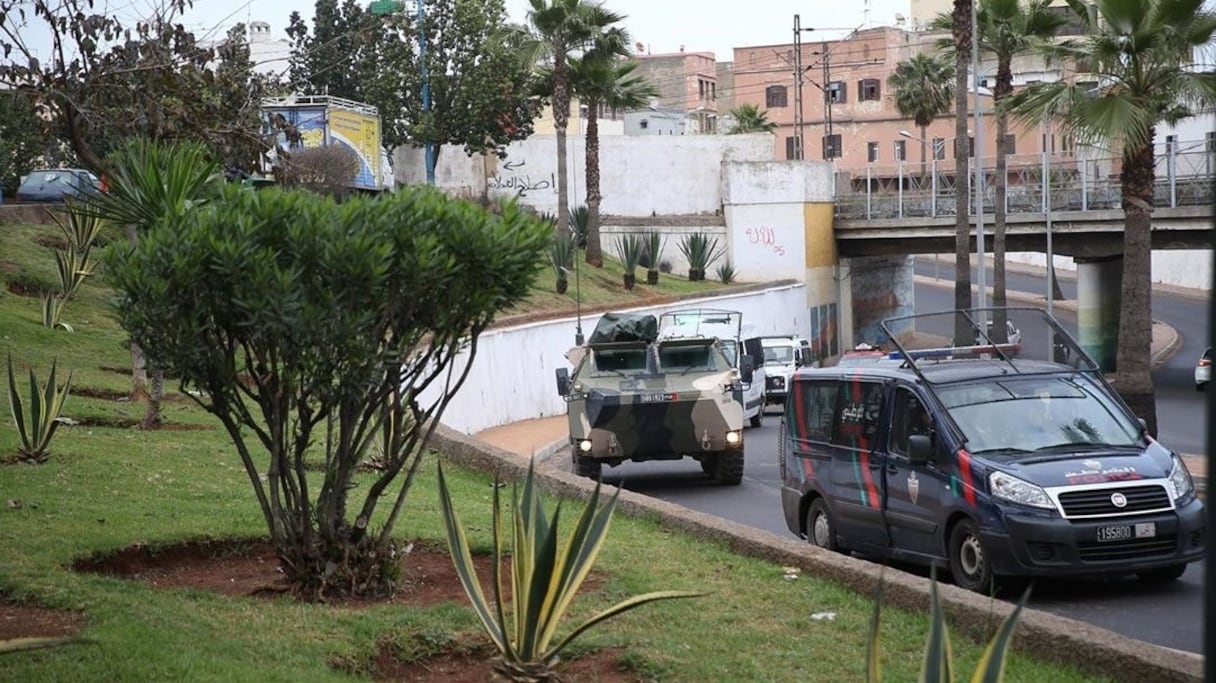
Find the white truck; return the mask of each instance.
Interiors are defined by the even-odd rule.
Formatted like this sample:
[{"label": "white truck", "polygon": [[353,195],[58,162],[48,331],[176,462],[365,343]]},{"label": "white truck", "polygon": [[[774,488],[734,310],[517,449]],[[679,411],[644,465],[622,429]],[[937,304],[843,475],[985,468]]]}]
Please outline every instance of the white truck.
[{"label": "white truck", "polygon": [[758,341],[745,339],[744,335],[750,330],[742,321],[742,313],[737,311],[703,308],[671,310],[660,315],[658,337],[662,339],[703,336],[716,337],[723,352],[730,361],[733,368],[741,370],[745,358],[749,358],[753,370],[751,382],[742,382],[741,402],[744,410],[744,417],[753,428],[762,426],[765,406],[767,402],[765,394],[766,381],[761,348]]},{"label": "white truck", "polygon": [[762,365],[765,370],[765,395],[766,405],[771,404],[784,405],[794,372],[800,367],[815,365],[809,340],[793,335],[756,337],[744,341],[748,344],[758,344],[763,358]]}]

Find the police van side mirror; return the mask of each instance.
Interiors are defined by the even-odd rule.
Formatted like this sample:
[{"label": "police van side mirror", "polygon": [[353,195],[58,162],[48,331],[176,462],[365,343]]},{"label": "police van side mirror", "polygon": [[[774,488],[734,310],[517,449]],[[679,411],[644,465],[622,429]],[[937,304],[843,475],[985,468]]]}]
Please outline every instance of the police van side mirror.
[{"label": "police van side mirror", "polygon": [[930,436],[921,434],[909,435],[908,442],[908,451],[909,461],[911,465],[923,465],[929,462],[932,456],[932,442]]},{"label": "police van side mirror", "polygon": [[568,395],[570,387],[570,381],[569,370],[566,368],[558,368],[556,371],[556,378],[557,388],[559,395],[564,396]]},{"label": "police van side mirror", "polygon": [[753,381],[754,375],[754,359],[749,355],[743,355],[740,359],[740,378],[743,383],[749,384]]}]

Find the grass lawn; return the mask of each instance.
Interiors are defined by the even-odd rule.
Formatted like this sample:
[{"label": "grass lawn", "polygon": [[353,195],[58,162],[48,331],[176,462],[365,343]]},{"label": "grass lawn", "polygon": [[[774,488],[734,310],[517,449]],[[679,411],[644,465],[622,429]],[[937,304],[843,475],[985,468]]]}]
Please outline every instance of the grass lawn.
[{"label": "grass lawn", "polygon": [[[290,598],[227,597],[210,591],[156,588],[146,582],[72,571],[75,559],[108,554],[133,544],[166,545],[189,539],[262,537],[266,530],[241,464],[216,420],[178,395],[165,405],[165,421],[180,428],[153,432],[99,425],[139,419],[143,405],[92,396],[129,390],[129,378],[119,370],[130,365],[123,334],[106,311],[109,294],[97,280],[87,283],[63,316],[77,331],[48,330],[41,326],[38,298],[11,294],[8,283],[53,283],[54,263],[49,251],[34,241],[57,234],[55,228],[0,225],[0,337],[21,378],[31,363],[42,380],[53,359],[76,374],[64,415],[92,424],[63,427],[56,436],[46,465],[12,463],[18,444],[6,391],[0,398],[0,548],[0,603],[37,605],[78,613],[88,645],[0,656],[0,679],[26,683],[72,681],[312,681],[369,680],[378,648],[391,642],[406,659],[482,638],[464,600],[421,608],[389,603],[357,608],[300,603]],[[597,568],[597,585],[575,600],[575,620],[639,592],[670,589],[707,591],[709,597],[650,604],[589,632],[578,642],[579,651],[618,647],[632,681],[861,681],[864,677],[864,645],[872,600],[808,575],[787,581],[782,567],[732,554],[723,547],[661,529],[653,520],[618,515]],[[884,671],[890,681],[916,680],[927,627],[926,614],[887,609],[883,615]],[[397,531],[400,538],[440,544],[444,538],[435,485],[435,458],[430,458],[413,489]],[[478,547],[489,548],[491,481],[482,474],[446,466],[458,510]],[[1099,680],[1064,666],[1039,662],[1014,652],[1005,681],[1062,683]],[[959,667],[969,673],[982,647],[959,636],[953,646]],[[538,280],[540,290],[552,291],[552,275],[547,269]],[[597,278],[584,277],[582,292],[595,291]],[[813,619],[818,613],[833,613],[833,619]]]}]

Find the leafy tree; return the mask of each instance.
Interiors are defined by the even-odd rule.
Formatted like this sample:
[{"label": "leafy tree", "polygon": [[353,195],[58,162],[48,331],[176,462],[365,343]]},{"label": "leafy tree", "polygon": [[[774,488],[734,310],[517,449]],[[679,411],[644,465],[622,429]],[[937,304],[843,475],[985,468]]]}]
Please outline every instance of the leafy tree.
[{"label": "leafy tree", "polygon": [[21,177],[33,169],[35,160],[44,153],[47,145],[47,132],[43,121],[39,119],[34,101],[27,93],[13,90],[0,92],[0,189],[4,196],[12,197],[16,191]]},{"label": "leafy tree", "polygon": [[1042,47],[1052,62],[1086,60],[1093,72],[1102,75],[1096,95],[1074,82],[1062,81],[1030,85],[1009,97],[1007,107],[1026,126],[1038,126],[1048,115],[1055,118],[1064,133],[1081,143],[1102,143],[1120,151],[1122,206],[1125,213],[1118,343],[1114,384],[1133,411],[1147,421],[1150,433],[1155,435],[1157,423],[1151,369],[1151,223],[1154,199],[1155,167],[1153,144],[1156,125],[1177,123],[1199,108],[1216,105],[1216,72],[1191,69],[1195,50],[1209,43],[1216,32],[1216,14],[1204,8],[1202,0],[1098,0],[1092,5],[1072,0],[1068,3],[1087,29],[1086,35]]},{"label": "leafy tree", "polygon": [[504,2],[500,0],[428,0],[427,5],[427,60],[432,106],[430,114],[423,112],[420,97],[410,97],[403,105],[407,120],[412,121],[408,134],[415,143],[428,140],[436,143],[436,155],[443,144],[462,145],[467,154],[492,152],[504,157],[506,144],[531,136],[534,122],[540,112],[543,100],[533,94],[537,86],[534,62],[530,61],[527,46],[530,41],[525,28],[508,24]]},{"label": "leafy tree", "polygon": [[952,64],[944,57],[923,52],[898,63],[895,70],[887,79],[892,89],[896,106],[902,117],[912,119],[920,134],[922,177],[927,159],[927,128],[933,120],[949,112],[954,98],[954,74]]},{"label": "leafy tree", "polygon": [[[92,0],[0,0],[0,48],[10,60],[0,65],[0,84],[20,87],[37,100],[42,112],[52,120],[55,133],[70,144],[82,164],[100,173],[107,173],[106,154],[127,138],[142,136],[161,141],[198,141],[220,151],[223,157],[243,167],[255,167],[264,148],[260,133],[260,82],[248,78],[249,70],[234,66],[224,70],[224,55],[201,45],[176,19],[191,4],[189,0],[164,0],[155,15],[128,26],[119,15],[95,9]],[[41,57],[31,44],[31,36],[50,35],[50,55]],[[240,55],[238,50],[228,51],[232,59]]]},{"label": "leafy tree", "polygon": [[529,23],[536,40],[532,47],[536,56],[545,59],[552,71],[551,103],[555,126],[557,161],[558,207],[556,230],[563,235],[569,229],[568,218],[569,203],[566,141],[571,91],[569,71],[569,59],[591,45],[625,17],[588,0],[529,0],[531,9],[528,14]]},{"label": "leafy tree", "polygon": [[642,107],[659,94],[657,88],[642,75],[635,73],[639,65],[637,61],[621,61],[617,55],[629,42],[627,34],[622,29],[605,35],[611,41],[588,51],[580,58],[570,61],[571,90],[585,103],[589,112],[586,133],[585,169],[588,212],[586,262],[597,268],[604,266],[600,231],[600,205],[602,198],[600,186],[600,150],[598,124],[598,112],[601,107],[626,110]]},{"label": "leafy tree", "polygon": [[[997,342],[1006,342],[1006,313],[1002,309],[1007,304],[1005,259],[1006,247],[1006,200],[1008,179],[1007,168],[1009,115],[1004,103],[1013,92],[1012,62],[1014,57],[1027,52],[1051,39],[1065,22],[1064,18],[1049,10],[1050,0],[979,0],[977,11],[979,49],[996,57],[997,67],[993,95],[996,118],[995,201],[993,243],[994,275],[993,280],[993,306],[999,309],[994,313],[993,336]],[[952,17],[942,14],[935,23],[936,28],[952,29]]]},{"label": "leafy tree", "polygon": [[289,62],[290,86],[295,92],[312,95],[326,95],[370,104],[378,109],[382,123],[381,146],[389,152],[410,141],[405,110],[406,103],[418,99],[420,83],[412,39],[412,20],[408,14],[401,14],[389,21],[366,11],[356,0],[316,0],[311,31],[298,12],[292,12],[286,32],[293,48]]},{"label": "leafy tree", "polygon": [[116,313],[122,326],[149,352],[150,360],[181,378],[182,390],[219,419],[234,443],[287,576],[304,596],[315,598],[346,594],[376,595],[392,590],[400,558],[392,535],[423,457],[425,442],[463,382],[477,354],[479,336],[501,310],[523,299],[538,272],[538,263],[553,230],[509,202],[492,212],[424,186],[377,197],[355,196],[340,204],[314,193],[272,187],[255,192],[229,184],[218,200],[157,227],[132,248],[111,250],[107,262],[118,296]]},{"label": "leafy tree", "polygon": [[742,104],[731,110],[730,115],[734,120],[734,125],[728,134],[745,134],[761,132],[772,133],[777,127],[777,123],[769,120],[766,111],[760,110],[756,104]]},{"label": "leafy tree", "polygon": [[[107,192],[91,196],[87,202],[73,208],[81,213],[124,227],[130,244],[134,246],[144,237],[196,210],[215,196],[220,175],[219,165],[205,147],[197,143],[164,145],[138,137],[114,151],[107,164],[111,170]],[[141,427],[153,430],[161,426],[160,406],[163,393],[164,365],[152,364],[151,383],[148,378],[145,349],[138,338],[132,338],[133,398],[149,400]]]}]

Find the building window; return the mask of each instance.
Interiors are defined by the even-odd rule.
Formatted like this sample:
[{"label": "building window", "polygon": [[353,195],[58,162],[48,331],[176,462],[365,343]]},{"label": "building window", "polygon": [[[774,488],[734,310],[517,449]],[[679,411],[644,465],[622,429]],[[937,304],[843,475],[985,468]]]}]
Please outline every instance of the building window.
[{"label": "building window", "polygon": [[716,100],[716,82],[710,82],[710,100]]},{"label": "building window", "polygon": [[790,136],[785,138],[786,154],[786,160],[796,160],[800,158],[799,149],[799,140],[798,136]]},{"label": "building window", "polygon": [[1216,132],[1209,131],[1205,133],[1205,149],[1208,154],[1216,153]]},{"label": "building window", "polygon": [[858,90],[858,97],[859,101],[876,101],[880,99],[880,81],[877,79],[864,79],[859,81]]},{"label": "building window", "polygon": [[1006,134],[1003,141],[1004,152],[1011,155],[1016,153],[1016,136],[1013,134]]},{"label": "building window", "polygon": [[828,84],[825,94],[828,102],[839,104],[847,102],[847,91],[846,84],[841,81],[833,81]]},{"label": "building window", "polygon": [[894,143],[894,159],[901,162],[906,160],[906,142],[903,140],[896,140]]},{"label": "building window", "polygon": [[766,87],[766,108],[776,108],[787,107],[787,87],[779,85],[774,85]]},{"label": "building window", "polygon": [[831,159],[840,158],[841,154],[841,147],[842,143],[840,134],[831,134],[823,137],[823,158],[826,160]]},{"label": "building window", "polygon": [[878,161],[879,153],[879,142],[867,142],[867,161],[871,163]]},{"label": "building window", "polygon": [[[974,157],[975,153],[975,142],[973,136],[968,136],[968,157]],[[957,156],[957,140],[953,143],[954,151],[954,155]]]},{"label": "building window", "polygon": [[706,95],[706,82],[702,79],[698,79],[699,95],[700,99],[705,99]]},{"label": "building window", "polygon": [[936,137],[932,139],[933,158],[937,160],[945,160],[945,138]]}]

